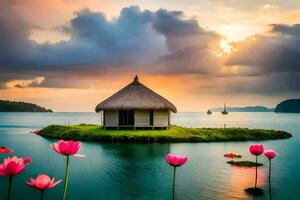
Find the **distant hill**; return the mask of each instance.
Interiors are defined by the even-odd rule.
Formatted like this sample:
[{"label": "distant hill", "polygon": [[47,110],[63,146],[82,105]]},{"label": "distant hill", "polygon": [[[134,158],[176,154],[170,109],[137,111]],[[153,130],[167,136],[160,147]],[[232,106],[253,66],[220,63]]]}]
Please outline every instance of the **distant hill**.
[{"label": "distant hill", "polygon": [[0,112],[54,112],[50,109],[47,109],[39,106],[35,104],[23,102],[18,102],[10,101],[0,100]]},{"label": "distant hill", "polygon": [[[262,106],[248,106],[244,107],[227,107],[227,111],[230,112],[274,112],[274,108],[269,108]],[[214,108],[210,110],[213,112],[220,112],[224,110],[224,108],[222,107],[218,108]]]},{"label": "distant hill", "polygon": [[283,101],[276,106],[275,111],[275,112],[280,113],[300,113],[300,99],[290,99]]}]

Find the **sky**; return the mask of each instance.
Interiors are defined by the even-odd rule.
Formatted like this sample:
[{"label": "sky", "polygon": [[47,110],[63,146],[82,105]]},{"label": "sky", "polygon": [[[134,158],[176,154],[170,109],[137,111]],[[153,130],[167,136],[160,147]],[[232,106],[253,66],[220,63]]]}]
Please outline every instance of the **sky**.
[{"label": "sky", "polygon": [[300,98],[300,0],[174,0],[66,0],[0,0],[0,99],[31,102],[61,112],[81,111],[79,112],[93,112],[96,105],[131,82],[137,73],[141,82],[174,103],[179,111],[203,111],[213,107],[221,107],[225,102],[229,106],[263,105],[273,107],[282,100],[290,98]]}]

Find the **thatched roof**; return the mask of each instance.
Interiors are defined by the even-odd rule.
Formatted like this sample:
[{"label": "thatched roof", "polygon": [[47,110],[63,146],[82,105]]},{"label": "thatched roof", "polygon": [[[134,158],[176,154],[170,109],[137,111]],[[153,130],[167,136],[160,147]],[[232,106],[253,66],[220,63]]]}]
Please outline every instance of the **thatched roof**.
[{"label": "thatched roof", "polygon": [[170,110],[174,112],[178,112],[176,108],[173,104],[163,97],[153,91],[147,87],[140,83],[137,76],[135,76],[134,81],[122,89],[96,106],[96,112],[99,112],[103,110],[117,110],[140,109],[151,109]]}]

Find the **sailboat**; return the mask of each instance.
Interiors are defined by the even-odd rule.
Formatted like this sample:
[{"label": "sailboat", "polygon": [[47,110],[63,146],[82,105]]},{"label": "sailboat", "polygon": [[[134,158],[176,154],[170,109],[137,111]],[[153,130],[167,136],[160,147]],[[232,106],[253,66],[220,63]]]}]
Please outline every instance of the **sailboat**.
[{"label": "sailboat", "polygon": [[212,113],[213,112],[209,109],[208,108],[207,115],[211,115]]},{"label": "sailboat", "polygon": [[221,113],[224,115],[227,115],[228,113],[228,111],[226,109],[226,104],[224,104],[224,109]]}]

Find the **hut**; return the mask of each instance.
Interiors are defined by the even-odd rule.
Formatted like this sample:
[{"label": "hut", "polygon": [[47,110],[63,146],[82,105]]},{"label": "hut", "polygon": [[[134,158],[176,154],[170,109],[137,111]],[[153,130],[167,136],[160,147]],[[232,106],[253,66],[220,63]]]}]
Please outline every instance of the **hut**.
[{"label": "hut", "polygon": [[98,113],[102,111],[103,128],[108,129],[138,129],[136,128],[145,129],[166,129],[170,127],[170,120],[171,112],[177,113],[176,107],[170,102],[166,99],[139,82],[138,76],[135,76],[134,81],[96,106],[96,112]]}]

